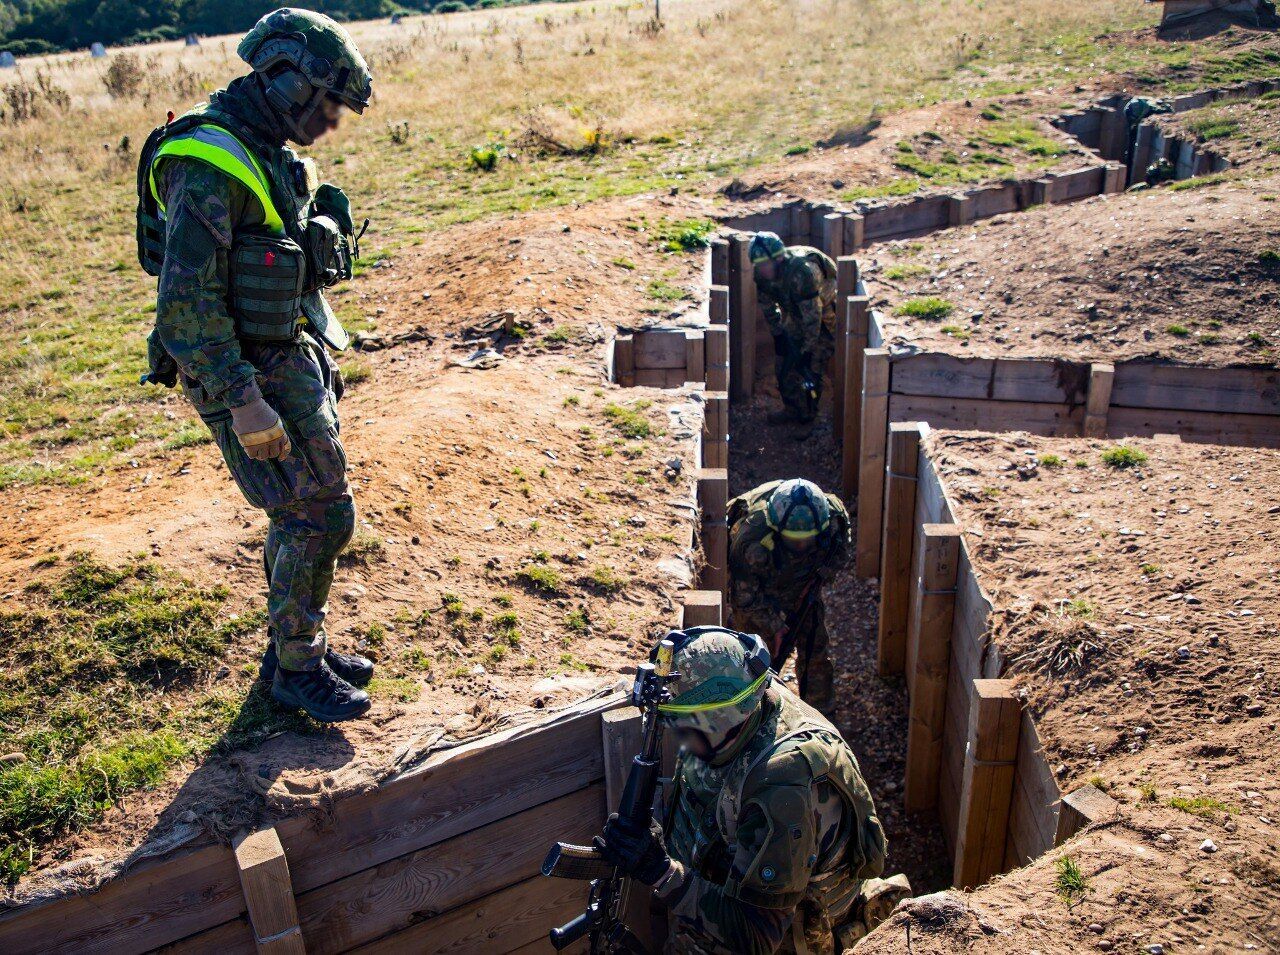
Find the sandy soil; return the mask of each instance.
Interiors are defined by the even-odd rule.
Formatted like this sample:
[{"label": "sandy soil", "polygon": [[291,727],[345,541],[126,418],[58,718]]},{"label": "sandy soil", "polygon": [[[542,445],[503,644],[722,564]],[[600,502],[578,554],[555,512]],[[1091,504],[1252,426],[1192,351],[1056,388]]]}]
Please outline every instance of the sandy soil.
[{"label": "sandy soil", "polygon": [[[1131,441],[1148,461],[1125,470],[1101,462],[1105,442],[936,432],[927,441],[954,504],[978,573],[997,610],[996,638],[1034,714],[1042,741],[1064,792],[1091,781],[1119,801],[1121,817],[968,897],[969,914],[954,913],[930,929],[926,908],[896,917],[870,950],[905,951],[906,921],[914,922],[914,951],[1026,951],[1029,944],[1055,952],[1089,948],[1122,951],[1275,951],[1280,934],[1280,782],[1274,774],[1274,743],[1280,687],[1280,639],[1275,610],[1280,583],[1280,492],[1271,478],[1280,462],[1276,451]],[[1077,861],[1090,885],[1083,901],[1069,906],[1056,895],[1054,865],[1065,854]]]},{"label": "sandy soil", "polygon": [[[947,230],[918,240],[888,243],[869,249],[862,260],[875,307],[884,313],[891,344],[966,355],[1076,358],[1082,360],[1154,359],[1193,364],[1274,364],[1280,339],[1280,267],[1265,254],[1280,248],[1280,210],[1273,201],[1258,201],[1280,189],[1280,180],[1269,178],[1251,184],[1221,184],[1175,191],[1165,187],[999,216],[967,228]],[[905,303],[925,297],[939,297],[952,306],[950,314],[933,321],[894,314]]]},{"label": "sandy soil", "polygon": [[[341,650],[357,646],[378,659],[381,674],[406,680],[377,697],[369,718],[329,729],[275,735],[252,749],[187,763],[156,790],[127,797],[98,825],[49,847],[39,865],[115,856],[187,822],[221,834],[249,822],[315,805],[341,792],[366,787],[442,736],[465,737],[529,708],[565,703],[613,682],[676,614],[675,594],[690,584],[695,432],[702,412],[687,393],[618,388],[603,381],[604,342],[614,327],[663,320],[695,303],[655,303],[644,290],[656,275],[692,290],[701,276],[701,255],[668,255],[627,222],[696,213],[690,201],[646,199],[558,211],[449,230],[356,281],[352,295],[378,323],[378,349],[360,355],[371,376],[353,387],[340,407],[360,520],[358,538],[375,544],[340,568],[330,609],[332,643]],[[26,487],[0,516],[0,595],[18,602],[30,581],[58,572],[36,566],[41,557],[83,549],[108,562],[145,550],[160,564],[203,583],[225,582],[235,595],[231,611],[259,606],[265,596],[259,561],[266,519],[240,498],[210,444],[175,452],[141,449],[133,467],[107,472],[83,487]],[[249,635],[186,685],[168,688],[166,699],[181,708],[216,686],[248,694],[265,636]],[[476,326],[502,325],[502,311],[529,328],[524,340],[494,339],[506,359],[490,371],[448,366],[478,348]],[[655,431],[648,440],[626,440],[602,413],[611,401],[638,408]],[[542,595],[521,584],[519,569],[542,561],[563,579],[561,593]],[[518,614],[520,643],[495,660],[492,618],[503,611]],[[446,593],[461,599],[464,614],[441,613]],[[573,630],[567,616],[583,611],[587,631]],[[174,414],[189,415],[181,396],[172,397]],[[374,623],[385,629],[376,643],[366,639]],[[633,270],[610,263],[625,256]]]}]

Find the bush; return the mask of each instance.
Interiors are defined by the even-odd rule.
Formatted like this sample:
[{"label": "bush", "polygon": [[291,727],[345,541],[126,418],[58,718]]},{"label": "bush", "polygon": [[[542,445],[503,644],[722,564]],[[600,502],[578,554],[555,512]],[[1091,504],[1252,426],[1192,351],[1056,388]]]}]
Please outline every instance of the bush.
[{"label": "bush", "polygon": [[491,173],[496,167],[501,154],[501,146],[491,145],[473,147],[469,152],[469,161],[472,168]]},{"label": "bush", "polygon": [[1104,464],[1117,469],[1125,469],[1140,466],[1148,461],[1148,455],[1141,450],[1125,445],[1120,445],[1103,452],[1102,457]]}]

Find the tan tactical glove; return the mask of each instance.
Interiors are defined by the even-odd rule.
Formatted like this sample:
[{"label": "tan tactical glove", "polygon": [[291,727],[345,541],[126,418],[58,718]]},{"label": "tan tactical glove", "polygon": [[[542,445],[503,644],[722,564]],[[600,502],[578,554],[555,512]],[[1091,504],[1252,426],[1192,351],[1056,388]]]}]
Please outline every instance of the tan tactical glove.
[{"label": "tan tactical glove", "polygon": [[233,429],[248,457],[257,460],[278,459],[286,457],[291,452],[291,446],[278,414],[260,397],[243,406],[231,409]]}]

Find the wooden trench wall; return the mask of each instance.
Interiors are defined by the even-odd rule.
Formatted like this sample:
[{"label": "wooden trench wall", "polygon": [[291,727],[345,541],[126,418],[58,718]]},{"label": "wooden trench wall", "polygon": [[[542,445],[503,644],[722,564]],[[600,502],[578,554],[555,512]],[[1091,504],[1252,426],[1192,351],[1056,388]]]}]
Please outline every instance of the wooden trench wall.
[{"label": "wooden trench wall", "polygon": [[[554,840],[585,842],[601,830],[610,806],[616,805],[632,757],[640,746],[639,713],[617,692],[578,703],[544,719],[439,752],[369,791],[337,800],[320,815],[300,815],[237,838],[232,845],[208,844],[138,863],[95,890],[0,911],[0,952],[13,955],[173,952],[218,955],[258,952],[280,955],[350,952],[551,953],[547,931],[584,911],[586,883],[542,877],[539,867]],[[681,357],[692,354],[677,376],[692,406],[704,408],[694,454],[699,466],[690,483],[697,513],[690,522],[689,552],[698,555],[694,589],[684,591],[669,623],[672,627],[721,624],[727,562],[727,463],[728,417],[725,369],[703,360],[703,341],[722,342],[727,365],[727,328],[721,323],[695,333],[655,331],[652,353],[664,357],[678,334]],[[634,923],[650,931],[646,894],[631,890],[626,901]],[[606,355],[612,378],[616,341]]]}]

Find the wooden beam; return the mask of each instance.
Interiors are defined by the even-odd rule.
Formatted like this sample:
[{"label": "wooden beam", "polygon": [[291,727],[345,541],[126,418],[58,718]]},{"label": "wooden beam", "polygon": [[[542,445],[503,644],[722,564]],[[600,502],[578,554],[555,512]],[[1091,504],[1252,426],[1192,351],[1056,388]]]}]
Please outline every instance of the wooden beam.
[{"label": "wooden beam", "polygon": [[708,320],[710,325],[722,325],[727,327],[729,320],[729,290],[728,285],[714,284],[709,286],[708,297]]},{"label": "wooden beam", "polygon": [[1054,180],[1051,178],[1042,178],[1036,180],[1031,183],[1031,203],[1034,205],[1040,205],[1051,204],[1054,200]]},{"label": "wooden beam", "polygon": [[974,203],[967,195],[954,195],[949,198],[949,215],[948,222],[950,227],[966,226],[972,223],[974,218]]},{"label": "wooden beam", "polygon": [[926,427],[921,423],[890,423],[888,442],[884,524],[882,544],[879,628],[877,654],[879,675],[883,677],[902,674],[905,664],[913,563],[917,470],[921,441]]},{"label": "wooden beam", "polygon": [[844,253],[843,248],[844,228],[843,213],[829,212],[821,218],[821,250],[834,260],[838,260]]},{"label": "wooden beam", "polygon": [[705,400],[702,439],[702,467],[707,468],[728,468],[728,395],[723,391],[707,391],[704,395]]},{"label": "wooden beam", "polygon": [[264,955],[306,955],[289,869],[278,833],[273,827],[242,836],[233,841],[233,848],[258,952]]},{"label": "wooden beam", "polygon": [[832,361],[831,388],[834,426],[833,431],[837,441],[841,440],[845,430],[845,404],[844,397],[847,378],[847,359],[845,343],[848,333],[848,298],[856,293],[858,278],[858,262],[853,256],[845,255],[837,259],[837,291],[835,303],[836,316],[835,347]]},{"label": "wooden beam", "polygon": [[1083,430],[1085,437],[1101,438],[1107,436],[1107,426],[1115,369],[1111,363],[1093,363],[1090,367],[1090,373]]},{"label": "wooden beam", "polygon": [[1104,192],[1108,194],[1112,194],[1124,192],[1127,184],[1127,170],[1125,166],[1117,162],[1108,162],[1105,167]]},{"label": "wooden beam", "polygon": [[931,810],[937,806],[939,779],[941,774],[956,589],[960,550],[960,531],[958,525],[926,523],[914,535],[911,594],[908,612],[905,664],[908,673],[909,709],[904,805],[908,812]]},{"label": "wooden beam", "polygon": [[753,269],[749,257],[750,236],[736,235],[730,239],[729,275],[730,394],[733,401],[748,401],[753,395],[755,371],[756,295]]},{"label": "wooden beam", "polygon": [[635,383],[635,356],[634,339],[632,335],[619,335],[614,341],[614,381],[624,387],[633,387]]},{"label": "wooden beam", "polygon": [[1085,784],[1062,797],[1059,807],[1057,827],[1054,845],[1060,845],[1076,833],[1092,825],[1115,818],[1119,812],[1119,805],[1117,801],[1092,784]]},{"label": "wooden beam", "polygon": [[682,629],[703,626],[721,626],[723,622],[723,595],[718,591],[710,591],[694,590],[685,592],[682,597]]},{"label": "wooden beam", "polygon": [[952,883],[958,888],[976,888],[1001,871],[1004,859],[1021,721],[1021,707],[1011,680],[972,680],[973,691],[964,763]]},{"label": "wooden beam", "polygon": [[847,212],[844,216],[844,237],[842,246],[845,254],[850,255],[861,249],[865,244],[865,220],[861,214]]},{"label": "wooden beam", "polygon": [[686,367],[686,337],[683,329],[651,329],[635,332],[633,336],[635,343],[635,366],[637,371],[657,369],[682,369]]},{"label": "wooden beam", "polygon": [[811,215],[808,203],[798,202],[791,207],[790,214],[790,223],[789,234],[782,237],[787,245],[800,244],[808,244],[810,240],[810,227]]},{"label": "wooden beam", "polygon": [[684,334],[686,350],[685,357],[685,383],[704,383],[706,373],[704,332],[698,331],[686,330]]},{"label": "wooden beam", "polygon": [[846,502],[852,502],[857,488],[857,464],[861,437],[861,398],[863,374],[863,358],[867,345],[867,337],[870,318],[869,297],[865,295],[852,295],[846,301],[846,334],[844,342],[846,377],[843,399],[842,463],[841,467],[843,496]]},{"label": "wooden beam", "polygon": [[857,464],[857,519],[856,572],[859,577],[876,577],[879,572],[883,503],[885,456],[888,420],[888,394],[890,375],[890,352],[886,349],[869,349],[864,352],[861,405],[860,448]]},{"label": "wooden beam", "polygon": [[711,279],[711,285],[724,287],[728,285],[729,277],[729,255],[730,245],[727,239],[717,236],[710,241]]},{"label": "wooden beam", "polygon": [[712,468],[702,468],[697,471],[697,485],[698,501],[701,514],[702,544],[704,563],[700,577],[700,589],[717,591],[727,598],[728,576],[727,568],[728,544],[727,510],[728,494],[728,478],[726,469]]},{"label": "wooden beam", "polygon": [[726,325],[711,325],[704,332],[704,355],[706,366],[706,387],[709,392],[728,392],[730,379],[729,330]]}]

